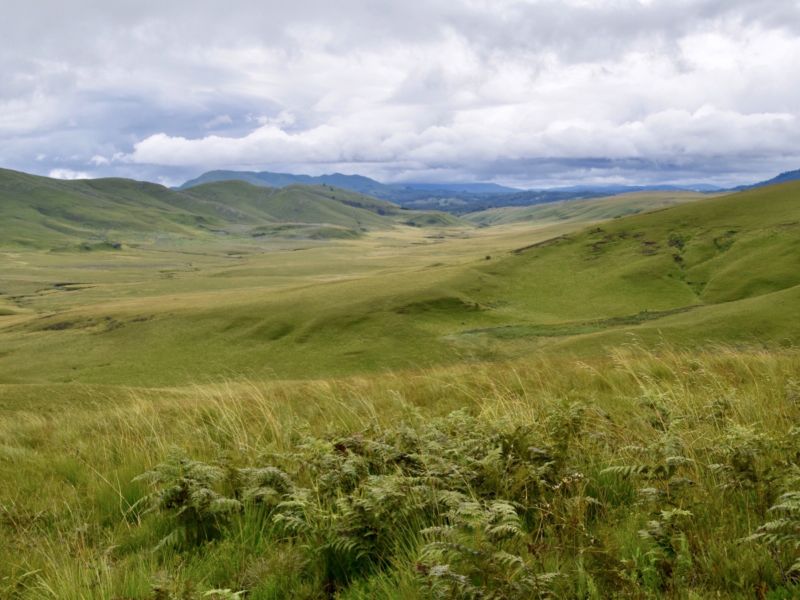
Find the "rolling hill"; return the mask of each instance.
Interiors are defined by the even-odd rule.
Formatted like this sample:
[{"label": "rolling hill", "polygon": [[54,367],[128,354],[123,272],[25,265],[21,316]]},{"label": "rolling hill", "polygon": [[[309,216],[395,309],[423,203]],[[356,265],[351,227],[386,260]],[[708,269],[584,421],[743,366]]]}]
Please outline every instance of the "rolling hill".
[{"label": "rolling hill", "polygon": [[481,226],[518,223],[594,222],[666,208],[680,204],[706,199],[714,196],[696,192],[674,191],[650,191],[648,192],[631,192],[612,196],[582,200],[561,201],[522,207],[503,207],[476,212],[463,216],[467,220]]},{"label": "rolling hill", "polygon": [[183,190],[207,183],[226,181],[244,181],[255,185],[267,187],[286,187],[292,185],[328,185],[386,199],[398,199],[404,196],[423,196],[431,194],[436,195],[451,193],[471,195],[494,195],[521,192],[519,189],[491,183],[411,183],[385,184],[362,175],[348,175],[337,173],[315,176],[288,173],[216,170],[204,173],[198,177],[186,182],[177,189]]},{"label": "rolling hill", "polygon": [[[791,317],[800,312],[800,183],[789,183],[683,204],[585,226],[581,221],[463,230],[449,237],[408,228],[382,231],[346,245],[275,249],[239,244],[233,236],[212,237],[172,251],[145,246],[102,259],[29,254],[11,258],[3,274],[6,317],[0,332],[5,354],[1,359],[0,381],[83,381],[97,383],[174,384],[200,378],[243,375],[309,378],[471,360],[492,360],[526,356],[539,351],[598,354],[633,339],[693,345],[710,343],[779,344],[800,341],[800,323]],[[246,185],[232,208],[246,214],[270,205]],[[206,202],[206,219],[212,219],[217,189],[209,186],[189,200]],[[285,226],[269,218],[289,218],[281,211],[263,214],[264,231]],[[374,203],[363,213],[395,223],[397,216],[377,214],[386,206]],[[50,366],[46,373],[37,368],[42,360]],[[329,226],[348,232],[348,224]]]},{"label": "rolling hill", "polygon": [[279,189],[258,187],[238,181],[204,184],[184,192],[178,197],[189,197],[185,205],[187,209],[197,210],[200,206],[233,223],[307,223],[336,225],[357,230],[369,227],[375,228],[386,227],[388,218],[398,217],[402,211],[396,205],[360,194],[327,186],[310,186],[294,185]]},{"label": "rolling hill", "polygon": [[182,190],[209,183],[224,181],[243,181],[257,186],[282,187],[299,184],[306,185],[329,185],[373,196],[396,203],[404,207],[421,210],[439,210],[461,215],[466,213],[510,206],[526,206],[577,199],[588,199],[627,194],[652,192],[675,193],[679,195],[683,192],[704,193],[723,191],[715,185],[696,183],[682,186],[657,184],[647,186],[595,184],[581,185],[543,189],[530,189],[526,190],[490,183],[452,183],[448,182],[428,183],[407,182],[387,184],[359,175],[346,175],[339,173],[317,176],[287,173],[217,170],[207,172],[194,179],[188,181],[178,188]]},{"label": "rolling hill", "polygon": [[184,190],[200,185],[228,181],[243,181],[255,186],[279,188],[295,185],[328,185],[364,194],[375,195],[386,194],[390,187],[367,177],[356,175],[346,175],[338,173],[319,176],[312,176],[301,174],[279,173],[266,171],[262,172],[216,170],[204,173],[198,177],[184,183],[177,189]]},{"label": "rolling hill", "polygon": [[[354,192],[373,196],[399,204],[403,207],[424,210],[443,210],[455,213],[461,213],[478,209],[492,203],[489,199],[521,193],[521,190],[491,183],[409,183],[385,184],[370,178],[359,175],[347,175],[338,173],[316,176],[286,173],[216,170],[204,173],[198,177],[184,183],[177,189],[186,190],[205,184],[228,181],[242,181],[256,186],[281,188],[296,185],[324,185],[336,187]],[[559,199],[571,194],[556,194]],[[550,197],[549,192],[538,192]]]},{"label": "rolling hill", "polygon": [[793,182],[675,206],[663,210],[611,220],[573,235],[560,236],[543,243],[521,248],[507,258],[476,270],[481,287],[474,286],[476,274],[463,282],[461,290],[477,303],[499,306],[493,312],[514,324],[478,332],[507,340],[539,339],[562,343],[574,348],[584,345],[599,347],[633,334],[654,340],[687,341],[790,342],[800,340],[800,325],[789,315],[800,314],[800,182]]},{"label": "rolling hill", "polygon": [[[129,183],[103,181],[65,187],[77,198],[98,196],[85,218],[178,226],[183,213],[224,224],[225,231],[126,246],[115,252],[53,252],[26,248],[0,249],[0,551],[0,597],[109,598],[294,597],[429,598],[437,571],[460,583],[469,577],[426,562],[444,547],[459,551],[455,566],[476,565],[470,573],[498,598],[797,597],[797,583],[785,577],[795,557],[796,532],[778,512],[795,495],[800,409],[800,181],[598,221],[664,201],[629,197],[554,208],[536,221],[450,230],[387,226],[340,244],[253,238],[255,229],[335,228],[406,219],[408,214],[376,201],[326,188],[257,188],[213,183],[179,197]],[[548,573],[525,589],[515,575],[545,566]],[[785,551],[755,536],[788,530]],[[316,226],[286,222],[297,218],[340,223]],[[458,589],[439,597],[463,597]]]},{"label": "rolling hill", "polygon": [[3,246],[51,247],[88,241],[103,241],[120,232],[125,232],[131,235],[140,235],[156,230],[169,234],[185,234],[196,232],[208,222],[202,215],[195,215],[168,203],[173,194],[166,188],[153,184],[115,179],[76,181],[63,181],[0,169],[0,239]]},{"label": "rolling hill", "polygon": [[[118,245],[121,241],[138,240],[159,235],[200,238],[222,233],[301,236],[305,231],[312,237],[351,237],[369,229],[381,229],[403,224],[422,226],[434,221],[439,225],[464,224],[451,215],[406,211],[391,203],[328,185],[305,186],[293,185],[281,189],[258,187],[239,181],[211,183],[180,192],[155,184],[122,179],[63,181],[0,169],[0,246],[46,248],[81,245],[86,248]],[[295,226],[274,228],[276,224]]]}]

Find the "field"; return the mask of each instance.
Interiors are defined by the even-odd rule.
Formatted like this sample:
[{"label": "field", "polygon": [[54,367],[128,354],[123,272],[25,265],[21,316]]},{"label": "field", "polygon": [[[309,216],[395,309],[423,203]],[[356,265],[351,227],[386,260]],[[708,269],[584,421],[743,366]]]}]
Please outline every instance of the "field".
[{"label": "field", "polygon": [[600,221],[647,212],[714,197],[716,195],[682,191],[673,192],[635,192],[600,198],[594,198],[586,200],[570,200],[551,202],[524,207],[503,207],[471,213],[467,217],[469,221],[484,226],[514,223],[555,223],[569,221]]},{"label": "field", "polygon": [[[0,242],[0,479],[0,596],[12,598],[502,598],[795,597],[797,590],[800,382],[800,186],[791,183],[727,196],[633,196],[525,209],[503,209],[457,218],[439,213],[406,213],[378,201],[328,188],[292,188],[279,194],[234,183],[212,184],[192,193],[112,186],[114,202],[82,183],[62,188],[14,176],[6,182],[4,210],[28,224]],[[53,209],[52,199],[68,193],[97,201],[84,216]],[[122,207],[132,195],[153,205],[134,220]],[[36,188],[28,205],[9,190]],[[143,220],[158,214],[158,236]],[[186,219],[205,210],[203,224]]]}]

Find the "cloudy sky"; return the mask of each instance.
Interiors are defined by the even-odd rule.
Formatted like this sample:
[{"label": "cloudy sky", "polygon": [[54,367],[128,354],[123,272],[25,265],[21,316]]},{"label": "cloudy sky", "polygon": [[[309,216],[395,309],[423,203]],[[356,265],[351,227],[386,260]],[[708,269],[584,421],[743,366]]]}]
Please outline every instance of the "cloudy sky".
[{"label": "cloudy sky", "polygon": [[4,5],[0,31],[0,166],[64,178],[117,175],[175,184],[204,171],[219,168],[319,173],[359,173],[387,181],[493,181],[527,187],[596,183],[710,182],[721,184],[748,182],[800,166],[800,0],[280,0],[116,0],[31,0]]}]

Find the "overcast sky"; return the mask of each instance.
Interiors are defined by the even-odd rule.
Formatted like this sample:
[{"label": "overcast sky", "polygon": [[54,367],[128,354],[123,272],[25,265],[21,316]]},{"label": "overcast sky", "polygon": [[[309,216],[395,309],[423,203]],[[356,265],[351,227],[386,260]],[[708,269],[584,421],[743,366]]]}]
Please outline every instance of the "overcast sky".
[{"label": "overcast sky", "polygon": [[723,184],[748,182],[800,167],[800,0],[334,0],[190,0],[32,0],[4,3],[0,31],[0,166],[59,177],[120,175],[174,184],[213,168],[319,173],[361,173],[386,181],[493,181],[527,187],[596,183],[709,182]]}]

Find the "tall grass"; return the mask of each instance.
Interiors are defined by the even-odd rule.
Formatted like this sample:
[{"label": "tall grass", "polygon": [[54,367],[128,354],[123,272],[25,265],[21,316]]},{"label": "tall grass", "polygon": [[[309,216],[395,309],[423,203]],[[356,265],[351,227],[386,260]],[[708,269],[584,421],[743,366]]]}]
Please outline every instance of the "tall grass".
[{"label": "tall grass", "polygon": [[630,346],[590,363],[559,357],[307,382],[229,382],[180,389],[97,391],[87,387],[72,405],[33,403],[0,414],[0,598],[160,598],[229,597],[241,591],[249,598],[614,597],[794,597],[797,531],[780,518],[796,487],[800,446],[800,353],[722,347],[693,353],[664,348],[653,352]]}]

